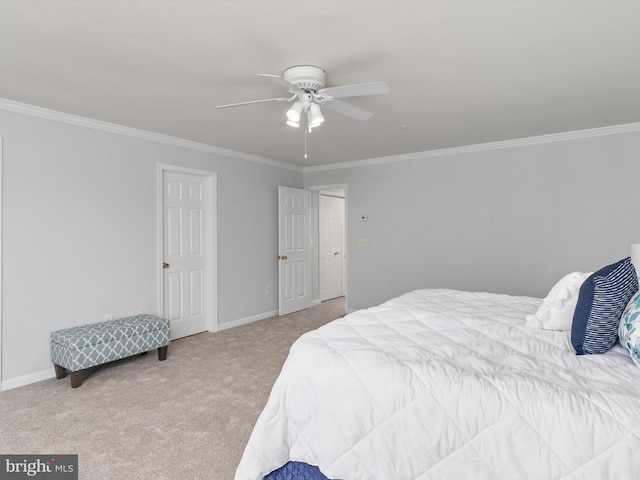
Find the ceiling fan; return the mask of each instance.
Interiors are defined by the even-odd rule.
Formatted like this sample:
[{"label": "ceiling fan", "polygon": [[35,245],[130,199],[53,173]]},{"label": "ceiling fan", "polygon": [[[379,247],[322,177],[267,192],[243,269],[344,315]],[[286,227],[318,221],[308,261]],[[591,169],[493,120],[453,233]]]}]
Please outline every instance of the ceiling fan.
[{"label": "ceiling fan", "polygon": [[299,127],[302,118],[306,117],[308,132],[324,122],[324,118],[321,107],[352,118],[362,121],[369,119],[374,114],[362,108],[335,99],[350,97],[384,94],[391,93],[388,85],[382,81],[325,88],[326,74],[324,69],[316,66],[308,65],[300,65],[287,68],[281,76],[269,74],[257,74],[260,76],[280,86],[290,93],[291,97],[273,98],[215,106],[218,109],[270,102],[293,102],[286,115],[286,124],[293,127]]}]

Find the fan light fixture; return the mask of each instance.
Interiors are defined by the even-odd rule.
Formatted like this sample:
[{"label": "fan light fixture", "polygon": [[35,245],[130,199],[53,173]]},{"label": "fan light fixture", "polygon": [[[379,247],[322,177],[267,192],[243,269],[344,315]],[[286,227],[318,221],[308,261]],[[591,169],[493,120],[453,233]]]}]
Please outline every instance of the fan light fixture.
[{"label": "fan light fixture", "polygon": [[304,108],[302,103],[300,101],[296,101],[292,106],[287,113],[287,124],[291,126],[298,127],[301,115]]},{"label": "fan light fixture", "polygon": [[315,103],[312,103],[308,111],[308,125],[310,129],[318,126],[322,124],[325,120],[319,105]]},{"label": "fan light fixture", "polygon": [[287,125],[295,128],[299,127],[303,112],[306,113],[308,129],[311,133],[311,129],[318,126],[324,122],[324,118],[319,104],[315,103],[311,94],[305,93],[300,100],[294,102],[290,109],[287,111],[286,120]]}]

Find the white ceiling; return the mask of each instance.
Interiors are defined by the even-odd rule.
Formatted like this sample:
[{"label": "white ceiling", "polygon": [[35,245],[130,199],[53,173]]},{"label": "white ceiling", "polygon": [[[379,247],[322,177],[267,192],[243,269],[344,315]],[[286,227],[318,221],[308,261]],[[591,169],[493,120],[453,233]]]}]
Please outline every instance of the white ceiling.
[{"label": "white ceiling", "polygon": [[[63,112],[167,135],[302,166],[318,165],[382,157],[600,127],[640,122],[640,1],[264,1],[0,1],[0,97]],[[327,72],[327,86],[385,80],[392,94],[344,100],[374,112],[374,117],[363,123],[326,110],[324,124],[307,137],[308,159],[304,159],[304,130],[279,126],[289,104],[271,103],[216,110],[215,105],[283,96],[287,93],[255,74],[260,73],[281,74],[287,67],[300,64],[321,65]]]}]

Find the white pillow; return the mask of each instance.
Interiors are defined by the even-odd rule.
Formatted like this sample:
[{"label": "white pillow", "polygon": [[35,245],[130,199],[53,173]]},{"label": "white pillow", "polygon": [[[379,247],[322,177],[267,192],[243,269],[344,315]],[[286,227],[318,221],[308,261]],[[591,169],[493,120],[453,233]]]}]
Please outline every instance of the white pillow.
[{"label": "white pillow", "polygon": [[572,272],[561,278],[552,288],[542,303],[537,312],[533,315],[528,315],[526,319],[526,326],[552,330],[571,330],[573,317],[582,284],[592,273]]}]

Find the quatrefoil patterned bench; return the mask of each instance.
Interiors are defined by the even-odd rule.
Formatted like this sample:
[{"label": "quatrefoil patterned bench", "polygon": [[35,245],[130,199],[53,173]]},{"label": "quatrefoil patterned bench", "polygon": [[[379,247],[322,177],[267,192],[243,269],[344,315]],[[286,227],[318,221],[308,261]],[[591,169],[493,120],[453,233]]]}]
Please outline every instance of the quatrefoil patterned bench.
[{"label": "quatrefoil patterned bench", "polygon": [[168,320],[154,315],[143,314],[99,323],[85,325],[52,332],[51,337],[51,359],[55,366],[56,378],[60,379],[66,377],[67,373],[71,373],[71,386],[75,388],[81,386],[83,379],[83,370],[98,365],[135,355],[145,353],[153,349],[158,349],[158,357],[160,361],[166,359],[168,346],[170,342],[170,328]]}]

